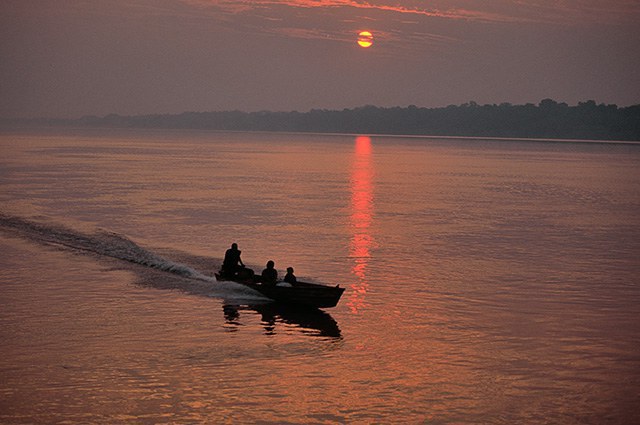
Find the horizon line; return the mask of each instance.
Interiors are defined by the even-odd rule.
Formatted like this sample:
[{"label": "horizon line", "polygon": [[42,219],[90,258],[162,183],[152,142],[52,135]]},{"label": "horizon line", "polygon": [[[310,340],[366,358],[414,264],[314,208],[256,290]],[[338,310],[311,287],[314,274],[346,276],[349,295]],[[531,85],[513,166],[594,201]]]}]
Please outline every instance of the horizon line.
[{"label": "horizon line", "polygon": [[389,109],[407,109],[412,108],[433,110],[454,107],[473,106],[471,107],[502,106],[516,107],[523,106],[531,106],[540,107],[541,103],[547,100],[553,101],[558,105],[570,107],[577,107],[582,104],[595,103],[596,106],[614,106],[618,108],[627,108],[640,106],[640,101],[627,105],[620,105],[616,103],[611,103],[597,102],[591,99],[580,101],[573,105],[563,101],[557,101],[551,98],[545,98],[536,103],[528,102],[519,104],[508,102],[480,104],[472,100],[459,104],[451,104],[444,106],[440,106],[430,107],[411,104],[404,106],[379,106],[372,104],[365,104],[351,107],[337,108],[325,108],[315,107],[307,110],[301,111],[295,109],[285,110],[270,110],[266,109],[256,110],[225,109],[213,110],[185,110],[178,112],[131,113],[127,114],[112,112],[103,115],[89,114],[85,114],[81,116],[69,117],[36,116],[24,117],[0,117],[0,120],[10,121],[31,120],[78,120],[91,117],[100,118],[105,118],[110,116],[129,117],[170,116],[174,116],[192,113],[198,114],[213,113],[240,113],[249,114],[270,113],[274,114],[285,113],[298,113],[303,114],[310,113],[314,111],[331,112],[338,112],[351,111],[366,108]]}]

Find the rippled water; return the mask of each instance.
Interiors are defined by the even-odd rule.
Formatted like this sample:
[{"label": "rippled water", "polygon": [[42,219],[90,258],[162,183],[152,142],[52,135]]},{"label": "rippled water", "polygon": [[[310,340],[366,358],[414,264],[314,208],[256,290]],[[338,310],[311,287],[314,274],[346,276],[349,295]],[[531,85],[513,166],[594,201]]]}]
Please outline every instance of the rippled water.
[{"label": "rippled water", "polygon": [[[172,132],[80,132],[37,134],[18,133],[0,135],[0,304],[0,423],[481,423],[601,423],[627,424],[640,422],[640,149],[639,145],[268,134]],[[291,264],[299,277],[347,287],[337,308],[307,312],[274,305],[255,293],[211,278],[230,242],[239,243],[244,261],[258,270],[271,258],[281,273]]]}]

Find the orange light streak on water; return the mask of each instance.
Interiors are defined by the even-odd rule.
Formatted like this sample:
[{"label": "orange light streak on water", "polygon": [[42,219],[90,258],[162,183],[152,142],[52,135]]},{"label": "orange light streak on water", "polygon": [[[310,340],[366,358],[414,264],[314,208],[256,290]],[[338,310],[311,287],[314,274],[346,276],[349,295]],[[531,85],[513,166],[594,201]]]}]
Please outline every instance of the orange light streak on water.
[{"label": "orange light streak on water", "polygon": [[357,281],[350,286],[352,290],[347,304],[352,313],[359,313],[362,309],[366,308],[365,297],[369,287],[367,276],[367,269],[370,257],[370,250],[374,241],[371,235],[370,228],[373,216],[373,170],[371,162],[372,147],[370,136],[358,136],[355,140],[355,148],[352,166],[351,179],[351,225],[353,234],[350,245],[350,256],[353,260],[354,264],[351,270]]}]

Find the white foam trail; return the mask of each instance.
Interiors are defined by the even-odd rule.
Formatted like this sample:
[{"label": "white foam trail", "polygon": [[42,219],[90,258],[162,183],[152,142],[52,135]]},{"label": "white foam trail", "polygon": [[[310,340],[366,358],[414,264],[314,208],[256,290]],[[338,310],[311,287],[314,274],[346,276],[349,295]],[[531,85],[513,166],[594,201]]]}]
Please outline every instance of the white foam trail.
[{"label": "white foam trail", "polygon": [[151,252],[141,247],[125,237],[112,232],[102,232],[100,238],[99,253],[112,257],[121,259],[182,276],[207,282],[216,283],[217,281],[215,277],[206,275],[184,264],[174,262]]},{"label": "white foam trail", "polygon": [[216,282],[215,277],[205,275],[184,264],[174,262],[151,252],[141,247],[124,236],[111,232],[101,231],[93,235],[87,235],[73,230],[51,225],[46,225],[29,221],[16,217],[0,216],[0,227],[6,230],[12,231],[26,237],[31,240],[50,245],[60,246],[74,250],[85,251],[138,264],[171,273],[181,276],[211,282]]},{"label": "white foam trail", "polygon": [[206,275],[190,266],[170,260],[141,247],[123,235],[102,230],[94,234],[85,234],[78,231],[54,225],[38,223],[18,217],[4,215],[0,213],[0,229],[20,236],[32,241],[66,248],[71,250],[86,252],[96,255],[110,257],[169,273],[168,278],[172,275],[189,279],[184,281],[159,282],[155,277],[149,281],[152,286],[164,288],[180,289],[193,293],[228,299],[250,301],[262,301],[269,300],[261,294],[243,285],[226,281],[219,281],[213,276]]}]

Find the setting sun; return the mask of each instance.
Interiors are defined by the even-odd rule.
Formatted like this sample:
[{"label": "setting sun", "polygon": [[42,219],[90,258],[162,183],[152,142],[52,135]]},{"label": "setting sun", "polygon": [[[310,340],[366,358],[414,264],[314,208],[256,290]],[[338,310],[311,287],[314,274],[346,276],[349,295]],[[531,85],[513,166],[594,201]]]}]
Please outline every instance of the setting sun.
[{"label": "setting sun", "polygon": [[373,36],[371,32],[367,31],[363,31],[358,34],[358,38],[357,42],[360,47],[366,48],[370,47],[373,43]]}]

